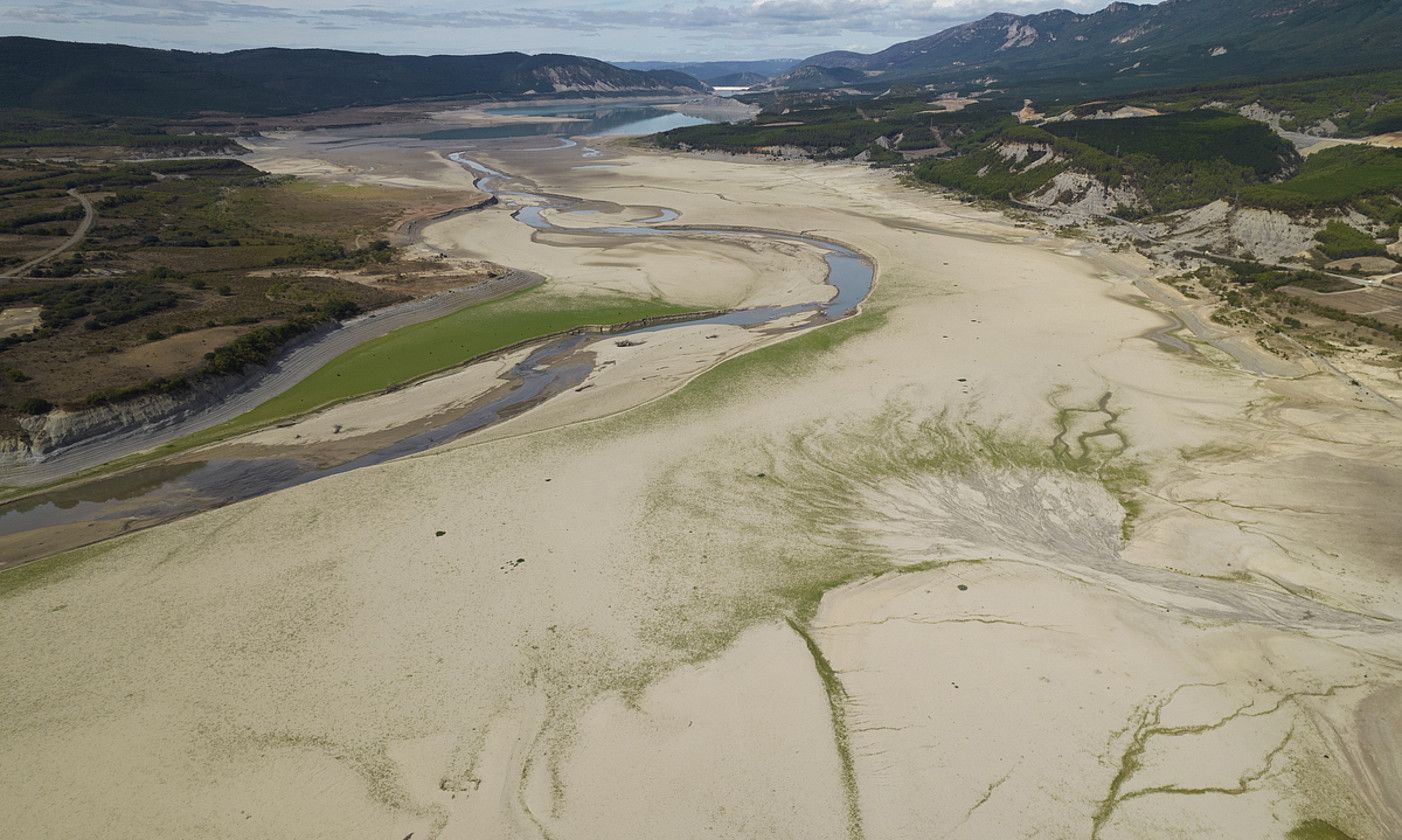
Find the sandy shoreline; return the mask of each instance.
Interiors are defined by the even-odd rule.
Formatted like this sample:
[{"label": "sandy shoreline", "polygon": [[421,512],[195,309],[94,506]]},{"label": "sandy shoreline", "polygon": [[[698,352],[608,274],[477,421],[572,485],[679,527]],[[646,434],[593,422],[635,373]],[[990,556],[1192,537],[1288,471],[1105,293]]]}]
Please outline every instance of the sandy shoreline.
[{"label": "sandy shoreline", "polygon": [[[0,680],[3,822],[30,836],[727,837],[1279,837],[1308,820],[1325,820],[1359,840],[1402,832],[1396,726],[1402,671],[1402,568],[1395,562],[1402,473],[1396,418],[1359,404],[1343,382],[1306,364],[1293,376],[1251,374],[1219,351],[1174,352],[1148,337],[1177,325],[1134,285],[1155,273],[1146,261],[1038,231],[855,167],[692,159],[613,147],[586,161],[576,148],[526,154],[495,146],[473,153],[558,192],[591,198],[609,219],[674,208],[682,224],[745,225],[828,236],[874,256],[879,284],[860,318],[779,341],[737,330],[677,330],[637,348],[601,342],[598,381],[455,445],[237,504],[0,577],[6,679]],[[492,208],[427,228],[433,248],[544,274],[557,294],[627,293],[709,308],[820,295],[821,260],[806,249],[646,240],[601,246],[527,228]],[[380,143],[314,148],[287,137],[263,159],[304,175],[462,183],[423,149]],[[365,434],[489,388],[498,369],[484,366],[333,411]],[[276,446],[325,431],[330,412],[258,440]]]}]

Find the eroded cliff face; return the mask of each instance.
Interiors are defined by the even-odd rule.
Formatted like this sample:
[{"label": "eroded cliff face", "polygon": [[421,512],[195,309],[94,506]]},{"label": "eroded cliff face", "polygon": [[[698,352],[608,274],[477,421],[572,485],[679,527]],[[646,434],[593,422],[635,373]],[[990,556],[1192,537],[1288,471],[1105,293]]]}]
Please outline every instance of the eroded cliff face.
[{"label": "eroded cliff face", "polygon": [[[102,446],[103,442],[151,433],[203,413],[216,410],[229,398],[256,388],[275,371],[273,366],[257,366],[231,376],[197,378],[186,388],[177,391],[144,395],[114,403],[80,408],[56,408],[44,414],[20,418],[18,431],[0,432],[0,469],[17,469],[44,459],[58,451],[77,446]],[[286,348],[282,356],[323,336],[333,328],[327,326],[306,335]]]},{"label": "eroded cliff face", "polygon": [[1114,187],[1109,186],[1088,174],[1072,170],[1067,170],[1059,173],[1039,191],[1023,199],[1025,203],[1052,212],[1071,221],[1083,221],[1098,216],[1113,215],[1121,208],[1137,208],[1143,205],[1143,200],[1136,190],[1125,184]]},{"label": "eroded cliff face", "polygon": [[685,75],[656,72],[626,71],[598,61],[548,63],[533,67],[524,73],[523,80],[530,88],[524,94],[586,92],[591,93],[653,93],[664,94],[679,93],[692,95],[706,91],[705,86]]},{"label": "eroded cliff face", "polygon": [[[1377,222],[1353,211],[1293,215],[1282,211],[1237,206],[1224,199],[1200,207],[1171,214],[1152,226],[1155,236],[1170,238],[1182,245],[1210,250],[1222,254],[1249,256],[1269,262],[1286,262],[1294,258],[1305,259],[1318,257],[1316,235],[1332,221],[1340,221],[1364,231],[1377,231]],[[1402,241],[1393,247],[1402,255]]]},{"label": "eroded cliff face", "polygon": [[[1285,132],[1284,121],[1295,123],[1295,116],[1288,112],[1270,110],[1257,101],[1237,108],[1236,112],[1246,118],[1266,123],[1279,134]],[[1332,119],[1326,118],[1314,123],[1296,126],[1291,129],[1306,135],[1322,137],[1335,137],[1339,132],[1339,127]],[[1209,103],[1209,107],[1217,107],[1228,111],[1231,107],[1220,102]]]},{"label": "eroded cliff face", "polygon": [[1314,242],[1314,235],[1325,225],[1322,220],[1306,217],[1295,218],[1283,212],[1253,208],[1237,208],[1224,199],[1173,215],[1161,227],[1165,235],[1172,235],[1185,243],[1224,252],[1243,249],[1262,259],[1277,261],[1308,251]]},{"label": "eroded cliff face", "polygon": [[214,408],[230,395],[251,385],[268,373],[265,368],[251,375],[205,380],[177,393],[146,395],[117,403],[72,410],[57,408],[45,414],[26,417],[19,421],[20,431],[0,434],[0,467],[23,467],[61,450],[76,446],[101,445],[102,441],[150,432]]}]

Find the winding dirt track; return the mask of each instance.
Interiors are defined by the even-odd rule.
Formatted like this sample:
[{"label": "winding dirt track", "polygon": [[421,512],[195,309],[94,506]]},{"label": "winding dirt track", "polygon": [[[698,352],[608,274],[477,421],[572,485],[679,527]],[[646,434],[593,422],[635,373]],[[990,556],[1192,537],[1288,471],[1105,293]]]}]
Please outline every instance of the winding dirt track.
[{"label": "winding dirt track", "polygon": [[48,252],[6,272],[0,273],[0,278],[15,278],[23,276],[32,269],[76,246],[86,237],[96,219],[96,212],[89,198],[74,189],[69,189],[68,194],[80,202],[84,210],[85,216],[75,231],[65,242]]},{"label": "winding dirt track", "polygon": [[228,421],[286,391],[342,353],[396,329],[448,315],[467,306],[529,288],[543,282],[544,278],[533,272],[517,270],[470,287],[449,291],[383,309],[350,321],[299,346],[277,362],[263,376],[210,405],[172,417],[154,426],[144,425],[87,440],[46,454],[41,461],[0,468],[0,485],[31,486],[54,481],[128,455],[134,454]]}]

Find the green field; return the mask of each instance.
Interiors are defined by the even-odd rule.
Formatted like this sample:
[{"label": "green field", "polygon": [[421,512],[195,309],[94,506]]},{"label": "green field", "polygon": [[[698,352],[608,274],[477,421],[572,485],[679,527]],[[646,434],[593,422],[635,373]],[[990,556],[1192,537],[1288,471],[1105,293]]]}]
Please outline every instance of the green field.
[{"label": "green field", "polygon": [[163,151],[172,154],[202,153],[207,154],[224,154],[237,147],[230,138],[222,135],[162,124],[152,120],[136,118],[116,119],[16,108],[5,108],[0,119],[0,148],[59,147],[114,147]]},{"label": "green field", "polygon": [[291,389],[230,422],[200,434],[216,438],[368,394],[463,364],[467,361],[518,342],[568,330],[585,325],[614,325],[651,317],[683,313],[693,310],[653,300],[641,300],[623,297],[558,299],[536,288],[497,301],[469,307],[438,319],[400,329],[342,354]]}]

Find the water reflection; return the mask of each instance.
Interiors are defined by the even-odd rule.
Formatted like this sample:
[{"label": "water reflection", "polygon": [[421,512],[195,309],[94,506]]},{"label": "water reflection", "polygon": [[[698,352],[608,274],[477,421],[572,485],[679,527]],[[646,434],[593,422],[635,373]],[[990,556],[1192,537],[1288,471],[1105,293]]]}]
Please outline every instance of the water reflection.
[{"label": "water reflection", "polygon": [[488,113],[518,116],[558,117],[548,121],[518,122],[499,125],[443,129],[419,135],[422,140],[456,140],[489,139],[565,134],[580,135],[644,135],[690,126],[706,124],[714,121],[660,108],[650,104],[618,103],[591,106],[585,103],[489,109]]}]

